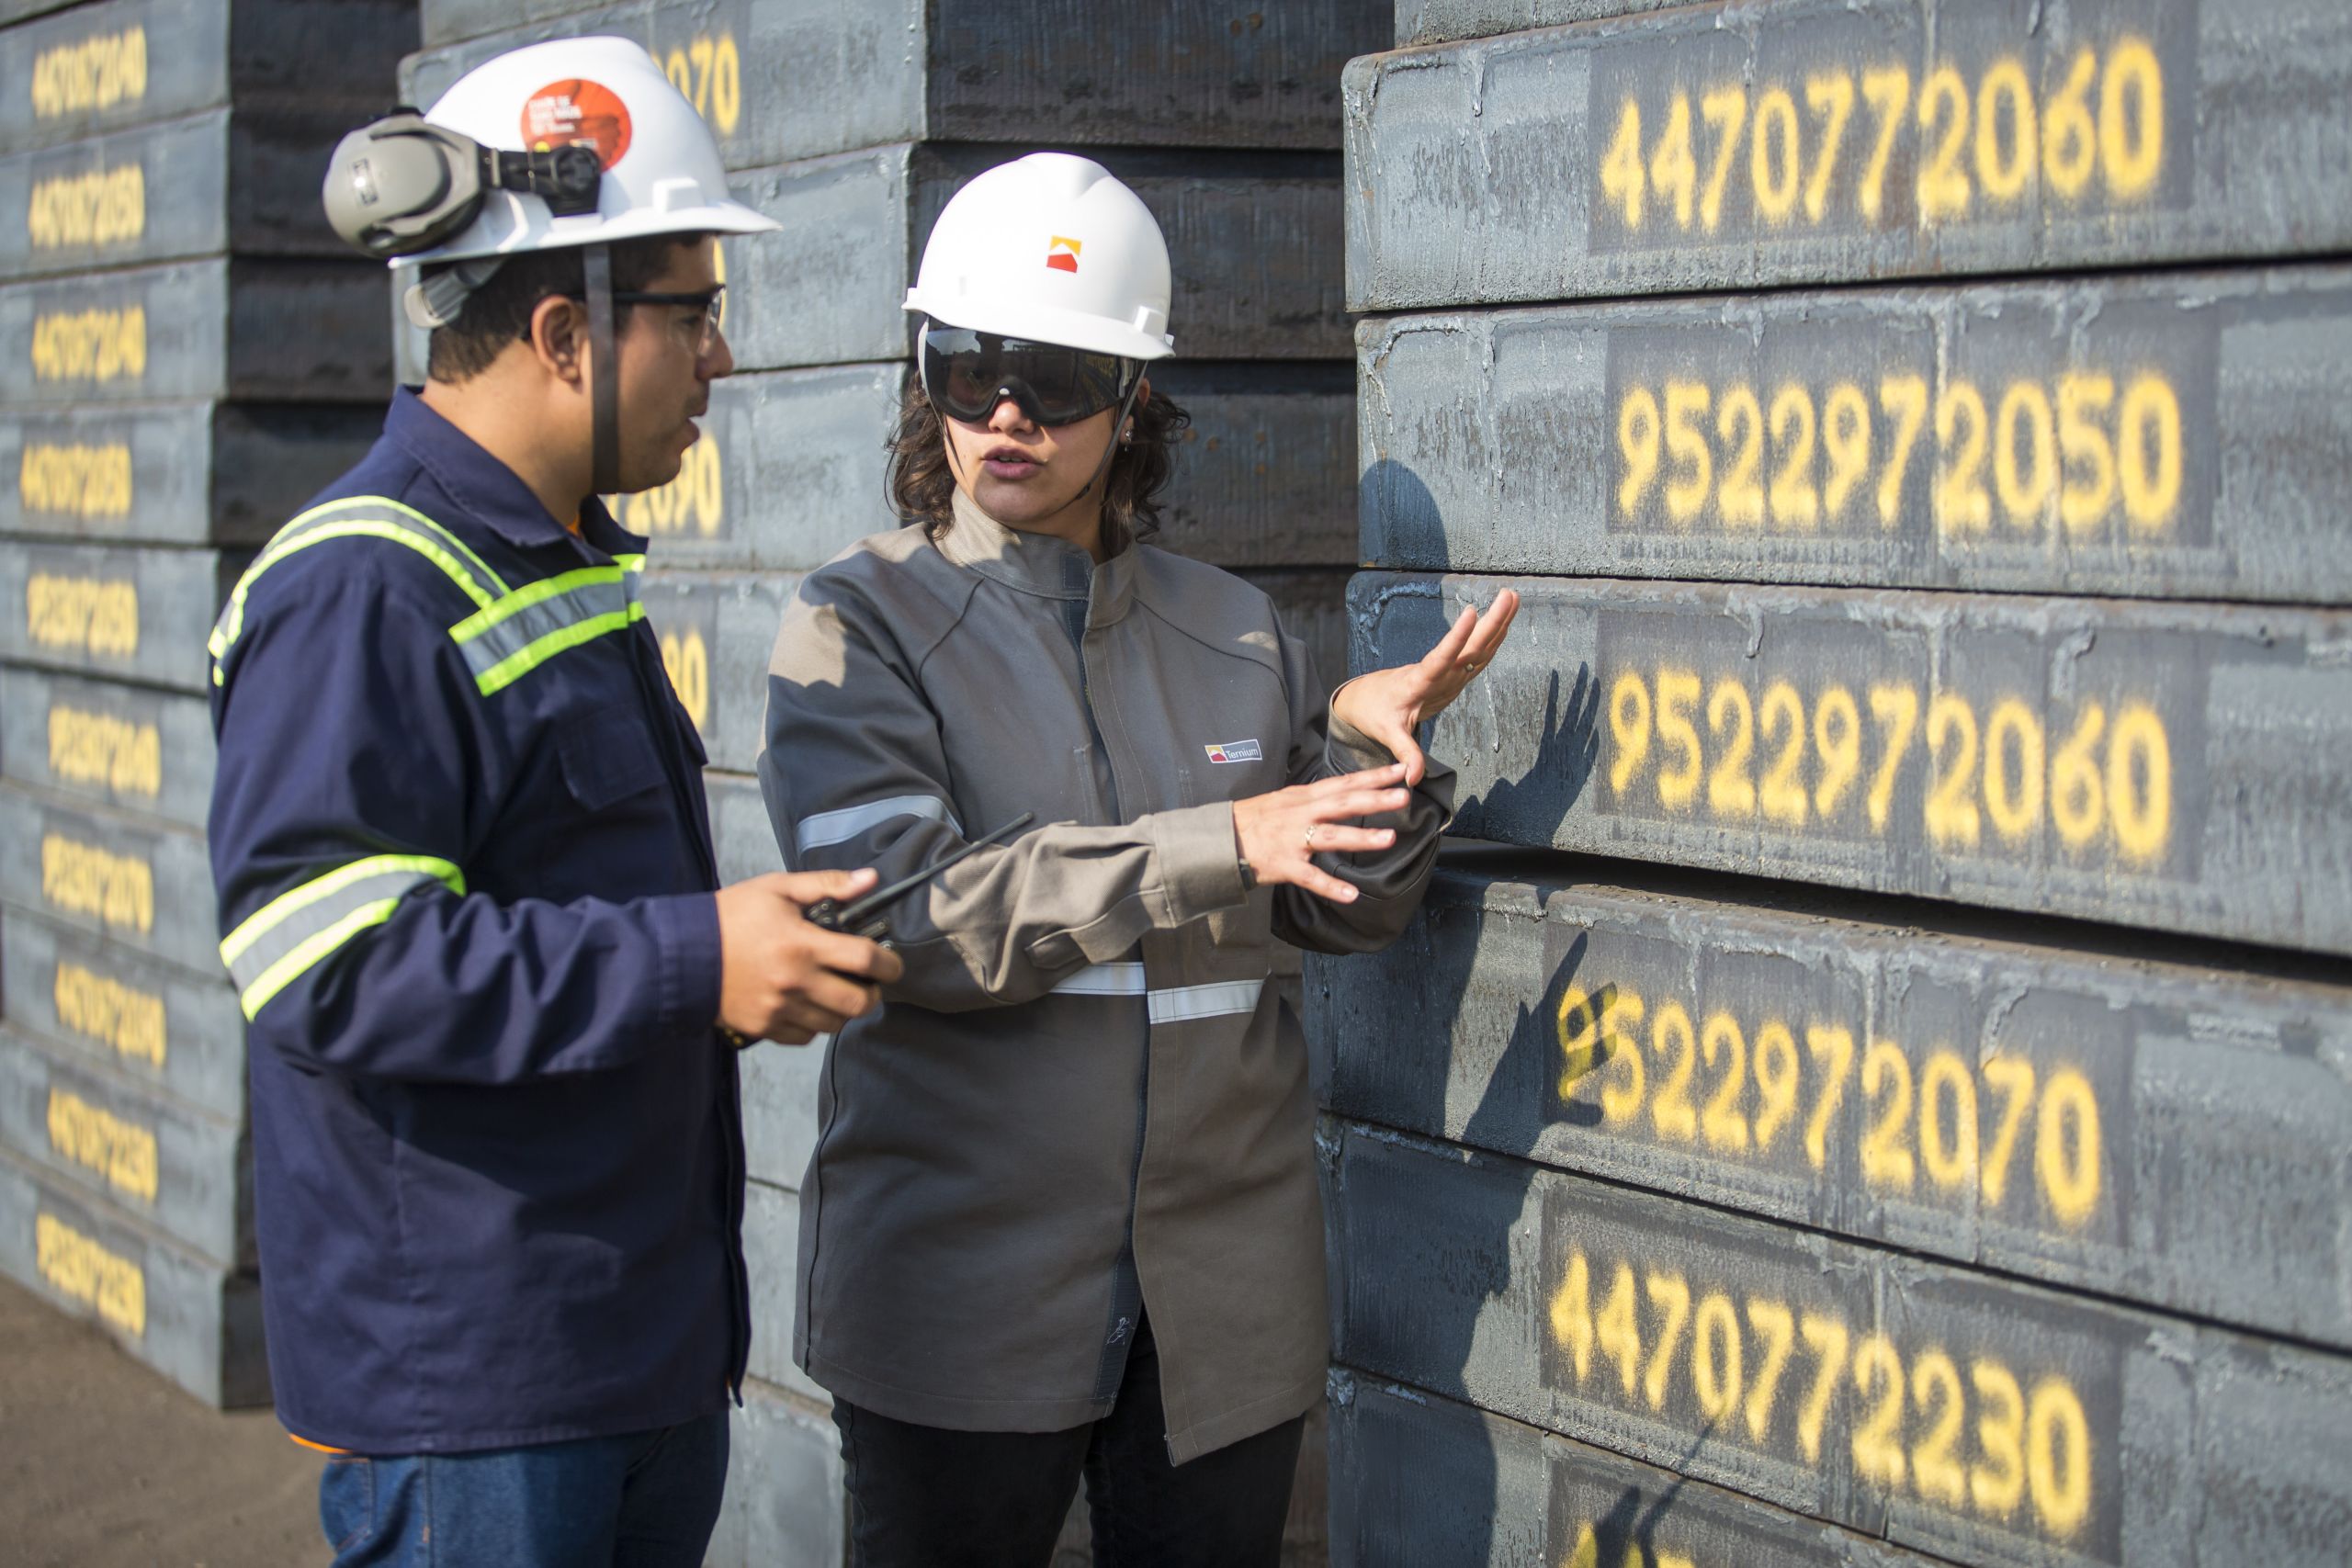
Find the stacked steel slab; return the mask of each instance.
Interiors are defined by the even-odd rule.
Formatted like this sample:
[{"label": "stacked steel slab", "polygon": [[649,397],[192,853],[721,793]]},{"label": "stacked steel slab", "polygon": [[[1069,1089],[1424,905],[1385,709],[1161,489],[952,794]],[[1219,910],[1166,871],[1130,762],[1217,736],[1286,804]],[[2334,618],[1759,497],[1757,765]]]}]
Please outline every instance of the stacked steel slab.
[{"label": "stacked steel slab", "polygon": [[1766,0],[1662,9],[1633,0],[1399,0],[1397,51],[1352,63],[1346,86],[1349,300],[1357,327],[1364,557],[1349,604],[1360,665],[1420,653],[1453,609],[1514,585],[1525,603],[1509,649],[1434,733],[1462,773],[1461,832],[1505,845],[1453,860],[1413,932],[1381,961],[1309,964],[1309,1018],[1331,1082],[1327,1126],[1338,1352],[1330,1429],[1337,1563],[2340,1562],[2352,1499],[2352,18],[2298,0]]},{"label": "stacked steel slab", "polygon": [[[1382,41],[1388,18],[1363,0],[1291,0],[1242,13],[1198,4],[1122,9],[1063,3],[1012,7],[951,1],[817,7],[775,0],[678,0],[595,6],[425,0],[423,52],[402,73],[403,96],[426,106],[465,69],[526,41],[596,32],[645,43],[716,130],[740,196],[783,222],[783,232],[722,244],[734,378],[717,386],[704,434],[672,486],[622,502],[620,521],[654,539],[645,596],[681,694],[704,733],[722,870],[731,879],[778,868],[780,858],[751,771],[761,745],[767,659],[783,606],[802,574],[894,520],[884,500],[885,438],[909,363],[910,321],[899,307],[934,216],[965,176],[1041,145],[1086,152],[1134,184],[1169,233],[1179,290],[1171,318],[1181,356],[1153,378],[1193,414],[1163,544],[1238,570],[1269,590],[1331,671],[1345,661],[1343,586],[1355,557],[1352,381],[1340,295],[1340,73],[1347,58]],[[718,1562],[839,1562],[840,1468],[825,1396],[790,1362],[798,1188],[816,1132],[816,1051],[762,1049],[744,1058],[751,1186],[746,1220],[757,1329]],[[1294,1531],[1312,1554],[1323,1533],[1318,1444]],[[404,335],[403,379],[421,378],[421,344]]]},{"label": "stacked steel slab", "polygon": [[216,606],[244,558],[305,495],[365,448],[388,355],[370,318],[381,295],[377,269],[341,259],[317,214],[318,165],[351,101],[415,35],[407,0],[103,0],[65,8],[15,6],[0,43],[0,313],[10,355],[0,367],[0,462],[17,478],[0,508],[0,1267],[68,1310],[95,1319],[141,1359],[216,1404],[265,1401],[245,1136],[243,1019],[220,967],[202,828],[212,773],[205,640]]}]

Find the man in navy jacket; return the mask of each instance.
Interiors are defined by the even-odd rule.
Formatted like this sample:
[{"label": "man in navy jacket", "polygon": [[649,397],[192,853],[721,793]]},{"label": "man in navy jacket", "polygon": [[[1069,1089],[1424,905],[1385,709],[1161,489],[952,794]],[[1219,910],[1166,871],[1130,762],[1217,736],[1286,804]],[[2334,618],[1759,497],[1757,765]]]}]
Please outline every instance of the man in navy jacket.
[{"label": "man in navy jacket", "polygon": [[772,875],[719,889],[699,770],[705,756],[637,599],[646,542],[619,529],[594,492],[647,489],[673,478],[729,353],[719,331],[714,234],[775,227],[730,199],[711,139],[644,51],[614,39],[548,43],[495,60],[456,85],[427,118],[492,147],[590,146],[602,166],[594,209],[566,212],[531,191],[493,191],[467,227],[432,252],[411,307],[435,325],[427,388],[399,392],[375,449],[278,535],[239,584],[212,638],[219,764],[209,829],[226,961],[246,1012],[264,1300],[277,1408],[290,1433],[328,1452],[321,1511],[339,1563],[699,1563],[725,1482],[727,1395],[741,1380],[751,1330],[741,1239],[742,1145],[733,1047],[758,1036],[799,1044],[871,1009],[896,955],[804,919],[803,906],[868,886],[871,874]]}]

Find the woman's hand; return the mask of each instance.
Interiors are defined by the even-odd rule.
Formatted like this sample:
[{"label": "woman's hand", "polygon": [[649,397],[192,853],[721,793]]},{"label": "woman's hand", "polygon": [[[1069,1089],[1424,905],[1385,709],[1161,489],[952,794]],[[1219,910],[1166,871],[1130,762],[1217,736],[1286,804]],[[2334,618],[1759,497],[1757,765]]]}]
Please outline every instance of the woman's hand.
[{"label": "woman's hand", "polygon": [[1411,796],[1404,786],[1405,764],[1397,764],[1336,777],[1234,802],[1234,820],[1238,850],[1259,883],[1295,885],[1334,903],[1354,902],[1359,889],[1314,865],[1313,855],[1385,850],[1395,844],[1395,830],[1347,825],[1352,819],[1404,809]]},{"label": "woman's hand", "polygon": [[1405,766],[1404,784],[1417,786],[1425,773],[1426,761],[1415,737],[1419,725],[1442,713],[1485,668],[1502,643],[1520,605],[1517,593],[1506,588],[1484,614],[1466,607],[1440,643],[1419,662],[1368,673],[1345,683],[1333,698],[1333,714],[1363,735],[1386,747]]}]

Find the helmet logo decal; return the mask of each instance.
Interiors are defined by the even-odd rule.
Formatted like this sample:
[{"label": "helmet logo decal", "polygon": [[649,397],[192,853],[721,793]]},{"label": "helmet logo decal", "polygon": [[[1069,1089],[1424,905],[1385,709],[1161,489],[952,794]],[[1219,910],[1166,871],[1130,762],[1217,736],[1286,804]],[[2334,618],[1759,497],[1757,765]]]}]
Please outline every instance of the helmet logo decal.
[{"label": "helmet logo decal", "polygon": [[526,150],[545,152],[568,144],[593,148],[605,170],[614,167],[628,151],[634,128],[626,106],[616,94],[595,81],[569,79],[550,84],[531,96],[523,107],[520,129]]},{"label": "helmet logo decal", "polygon": [[1076,274],[1079,269],[1079,255],[1082,248],[1081,241],[1058,235],[1052,235],[1046,262],[1046,268]]}]

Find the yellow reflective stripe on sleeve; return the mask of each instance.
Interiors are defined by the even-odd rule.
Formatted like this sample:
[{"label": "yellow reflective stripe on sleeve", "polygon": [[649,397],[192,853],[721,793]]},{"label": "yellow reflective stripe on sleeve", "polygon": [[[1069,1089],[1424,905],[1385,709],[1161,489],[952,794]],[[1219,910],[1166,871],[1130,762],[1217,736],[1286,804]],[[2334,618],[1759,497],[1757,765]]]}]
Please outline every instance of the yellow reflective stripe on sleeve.
[{"label": "yellow reflective stripe on sleeve", "polygon": [[637,579],[643,571],[643,556],[618,557],[613,566],[584,568],[531,583],[504,596],[453,626],[450,633],[476,674],[478,687],[485,697],[502,689],[560,653],[643,619],[646,611],[637,598]]},{"label": "yellow reflective stripe on sleeve", "polygon": [[383,855],[352,863],[284,893],[241,923],[220,946],[222,957],[240,993],[241,1008],[250,1021],[271,998],[358,933],[389,919],[403,897],[417,887],[438,881],[460,895],[466,890],[462,873],[454,863],[435,857]]}]

